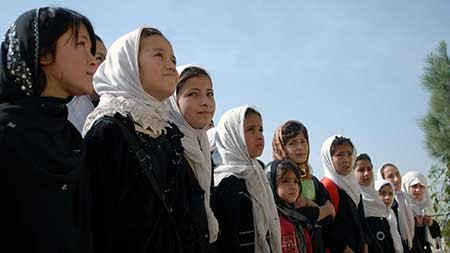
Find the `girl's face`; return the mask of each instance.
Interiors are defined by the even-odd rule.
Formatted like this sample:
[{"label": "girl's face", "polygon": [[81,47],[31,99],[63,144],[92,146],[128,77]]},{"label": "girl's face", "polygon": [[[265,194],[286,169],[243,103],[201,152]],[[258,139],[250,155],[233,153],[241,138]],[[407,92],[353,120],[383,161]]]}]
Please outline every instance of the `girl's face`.
[{"label": "girl's face", "polygon": [[168,41],[164,37],[157,35],[153,35],[145,38],[141,38],[139,48],[139,54],[138,58],[140,79],[143,88],[147,93],[160,101],[164,100],[174,93],[176,82],[178,78],[178,74],[176,70],[176,59],[174,55],[172,47]]},{"label": "girl's face", "polygon": [[379,198],[385,203],[386,207],[390,207],[392,205],[394,198],[394,189],[388,184],[387,184],[380,188],[379,193]]},{"label": "girl's face", "polygon": [[352,172],[353,152],[353,148],[350,144],[346,143],[344,143],[336,146],[334,154],[332,154],[332,161],[337,173],[341,175],[345,176],[351,173]]},{"label": "girl's face", "polygon": [[368,160],[358,160],[355,165],[354,173],[359,185],[364,186],[370,186],[371,183],[373,179],[373,170],[371,164]]},{"label": "girl's face", "polygon": [[277,188],[277,193],[280,199],[286,203],[291,204],[295,202],[299,195],[299,180],[296,176],[294,172],[290,171],[289,171],[283,175],[279,178]]},{"label": "girl's face", "polygon": [[262,154],[264,147],[264,138],[263,133],[262,120],[260,116],[251,112],[244,120],[244,135],[248,153],[252,159],[258,158]]},{"label": "girl's face", "polygon": [[202,129],[207,127],[210,123],[214,114],[215,110],[215,103],[214,94],[211,82],[209,78],[203,75],[201,76],[193,77],[186,80],[183,86],[178,92],[177,101],[181,112],[185,120],[189,123],[192,128],[198,129]]},{"label": "girl's face", "polygon": [[388,181],[393,183],[395,188],[395,191],[400,191],[401,189],[402,180],[401,177],[399,170],[395,167],[391,166],[386,166],[383,171],[383,178]]},{"label": "girl's face", "polygon": [[47,82],[44,90],[42,96],[51,96],[63,98],[68,96],[85,95],[90,94],[93,90],[92,83],[95,70],[94,58],[91,53],[91,42],[89,34],[85,26],[80,23],[78,38],[73,34],[74,31],[72,27],[57,39],[56,46],[55,56],[49,55],[45,55],[40,58],[40,65],[45,74]]},{"label": "girl's face", "polygon": [[290,160],[296,164],[303,164],[307,162],[309,153],[309,144],[307,140],[302,132],[298,133],[295,137],[288,139],[284,147],[287,157]]},{"label": "girl's face", "polygon": [[105,46],[104,45],[101,41],[96,41],[96,50],[95,57],[94,55],[95,60],[93,64],[95,64],[95,70],[98,68],[101,63],[105,60],[107,51]]},{"label": "girl's face", "polygon": [[425,186],[424,186],[419,183],[409,186],[409,195],[412,196],[413,199],[416,200],[420,201],[423,200],[425,193],[426,189]]}]

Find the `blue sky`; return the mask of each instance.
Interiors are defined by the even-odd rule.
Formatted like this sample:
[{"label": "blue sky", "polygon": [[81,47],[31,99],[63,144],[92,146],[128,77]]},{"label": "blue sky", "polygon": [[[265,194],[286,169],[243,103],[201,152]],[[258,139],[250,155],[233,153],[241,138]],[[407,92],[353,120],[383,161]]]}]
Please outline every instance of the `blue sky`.
[{"label": "blue sky", "polygon": [[387,161],[396,164],[403,173],[414,168],[426,173],[435,162],[426,151],[424,134],[417,121],[427,113],[429,95],[420,83],[426,56],[435,50],[442,39],[450,43],[450,2],[445,0],[423,1],[398,0],[394,1],[267,1],[197,1],[126,1],[79,1],[8,1],[2,4],[0,19],[0,31],[2,35],[19,14],[32,8],[49,5],[67,7],[78,11],[90,18],[97,32],[109,46],[117,37],[145,23],[159,28],[171,41],[179,64],[198,63],[208,68],[213,77],[217,108],[215,118],[216,122],[227,109],[244,104],[255,104],[263,114],[266,142],[266,148],[261,160],[268,162],[271,157],[271,140],[275,128],[286,120],[295,119],[304,123],[309,129],[311,148],[310,160],[319,179],[323,174],[320,158],[320,148],[323,141],[332,134],[338,133],[351,137],[359,152],[365,152],[371,155],[375,168]]}]

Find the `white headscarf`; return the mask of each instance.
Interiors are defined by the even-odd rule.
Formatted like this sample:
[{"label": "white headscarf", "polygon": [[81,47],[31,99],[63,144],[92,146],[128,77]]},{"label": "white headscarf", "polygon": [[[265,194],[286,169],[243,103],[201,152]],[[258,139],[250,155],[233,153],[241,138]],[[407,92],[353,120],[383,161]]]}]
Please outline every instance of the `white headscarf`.
[{"label": "white headscarf", "polygon": [[[409,201],[408,195],[400,190],[395,192],[395,199],[398,204],[398,219],[400,234],[403,240],[407,241],[409,249],[413,247],[412,241],[414,237],[415,229],[415,223],[414,218]],[[382,170],[387,164],[383,164],[378,170],[377,175],[379,180],[384,179],[382,174]]]},{"label": "white headscarf", "polygon": [[[389,223],[390,231],[393,240],[395,252],[398,253],[403,253],[404,251],[400,235],[398,232],[397,224],[397,220],[394,211],[391,209],[392,203],[388,206],[385,205],[385,210],[387,219]],[[375,190],[379,192],[381,188],[385,186],[385,185],[389,185],[392,189],[393,193],[395,190],[393,183],[390,182],[383,179],[375,181]]]},{"label": "white headscarf", "polygon": [[[204,197],[205,212],[207,217],[210,243],[214,242],[217,238],[219,230],[218,222],[213,213],[210,206],[211,169],[211,153],[208,139],[205,129],[194,129],[184,118],[178,106],[176,91],[169,99],[169,119],[178,126],[178,127],[185,136],[181,139],[184,150],[184,155],[191,163],[193,172],[197,179],[200,186],[205,192]],[[185,68],[193,66],[194,65],[186,65],[176,69],[181,74]]]},{"label": "white headscarf", "polygon": [[[359,185],[355,177],[353,172],[352,172],[345,176],[338,174],[335,168],[332,159],[331,150],[331,145],[336,137],[345,137],[340,135],[333,135],[325,140],[325,141],[322,145],[321,151],[321,155],[322,163],[324,171],[324,176],[332,181],[340,188],[344,190],[351,199],[352,199],[356,206],[359,204],[361,191],[360,190]],[[353,167],[355,161],[356,155],[356,150],[353,146],[353,153],[352,162],[350,166]]]},{"label": "white headscarf", "polygon": [[113,43],[108,51],[105,61],[99,67],[94,76],[94,90],[101,96],[99,104],[95,110],[88,116],[83,131],[84,136],[96,120],[104,116],[113,116],[116,112],[126,116],[129,112],[142,129],[151,131],[153,137],[156,137],[165,132],[165,129],[168,125],[168,109],[166,104],[158,100],[145,92],[141,84],[139,72],[138,58],[141,33],[144,28],[151,28],[145,25],[129,33],[122,36]]},{"label": "white headscarf", "polygon": [[[414,216],[421,216],[425,213],[430,216],[434,215],[433,205],[427,189],[428,186],[426,177],[418,171],[409,171],[403,176],[402,181],[402,190],[408,195],[412,208]],[[424,196],[422,200],[415,200],[409,191],[409,186],[419,183],[426,188],[425,189]]]},{"label": "white headscarf", "polygon": [[[245,114],[248,108],[256,109],[247,105],[228,110],[221,118],[217,126],[216,139],[216,149],[219,159],[213,161],[217,166],[214,171],[214,175],[215,185],[218,185],[222,179],[232,175],[245,180],[246,186],[251,197],[253,210],[253,219],[255,226],[255,252],[269,253],[271,248],[274,253],[281,252],[281,235],[280,224],[276,207],[272,191],[270,185],[262,167],[256,159],[252,159],[248,153],[244,135],[244,124]],[[266,239],[267,231],[270,233],[270,249]]]}]

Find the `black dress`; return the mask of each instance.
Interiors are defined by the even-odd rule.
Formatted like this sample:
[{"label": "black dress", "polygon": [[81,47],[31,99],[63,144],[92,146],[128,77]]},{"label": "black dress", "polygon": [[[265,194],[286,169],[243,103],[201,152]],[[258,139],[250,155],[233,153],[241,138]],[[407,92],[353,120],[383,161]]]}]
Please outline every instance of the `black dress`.
[{"label": "black dress", "polygon": [[382,217],[366,217],[367,224],[372,242],[368,244],[369,248],[369,253],[376,252],[395,253],[394,243],[391,235],[389,222],[386,218]]},{"label": "black dress", "polygon": [[219,185],[215,188],[215,192],[212,201],[212,208],[219,223],[220,233],[216,244],[217,252],[237,252],[241,253],[246,252],[250,253],[255,251],[255,231],[253,219],[252,204],[251,198],[246,186],[245,181],[234,176],[229,176],[221,181]]},{"label": "black dress", "polygon": [[[102,118],[96,121],[85,137],[88,149],[89,173],[92,181],[94,208],[94,247],[99,252],[207,252],[209,246],[207,234],[207,226],[202,197],[203,193],[183,155],[183,149],[181,145],[182,134],[174,124],[167,128],[167,133],[155,138],[140,132],[135,132],[139,145],[145,152],[150,161],[151,171],[157,180],[169,210],[165,209],[132,151],[117,122]],[[134,125],[132,120],[116,113],[115,118],[124,124],[130,130],[134,133]],[[171,217],[175,220],[175,224],[170,222]],[[182,241],[178,243],[177,237]]]},{"label": "black dress", "polygon": [[[413,242],[413,251],[419,253],[430,253],[432,252],[430,243],[427,240],[426,227],[424,226],[421,227],[415,226],[415,232]],[[433,221],[432,225],[428,227],[432,239],[439,238],[441,237],[441,231],[439,226],[437,222]]]},{"label": "black dress", "polygon": [[357,207],[344,190],[338,188],[339,200],[339,206],[335,217],[334,222],[324,228],[324,238],[326,246],[331,250],[331,253],[340,253],[348,246],[356,253],[362,252],[364,244],[367,241],[361,220],[364,216],[363,208],[361,202]]},{"label": "black dress", "polygon": [[16,252],[89,252],[89,214],[90,197],[86,182],[80,183],[80,174],[84,165],[85,149],[80,135],[74,126],[67,121],[67,115],[66,100],[54,98],[34,97],[17,101],[0,104],[0,166],[2,171],[1,184],[2,214],[0,220],[0,230],[4,236],[1,247]]}]

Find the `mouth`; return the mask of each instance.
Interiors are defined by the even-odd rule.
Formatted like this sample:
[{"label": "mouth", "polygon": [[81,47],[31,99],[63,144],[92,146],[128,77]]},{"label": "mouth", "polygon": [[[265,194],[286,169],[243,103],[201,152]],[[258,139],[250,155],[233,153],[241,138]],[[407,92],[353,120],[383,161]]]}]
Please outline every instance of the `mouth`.
[{"label": "mouth", "polygon": [[92,77],[93,77],[94,73],[92,72],[86,72],[86,74]]}]

